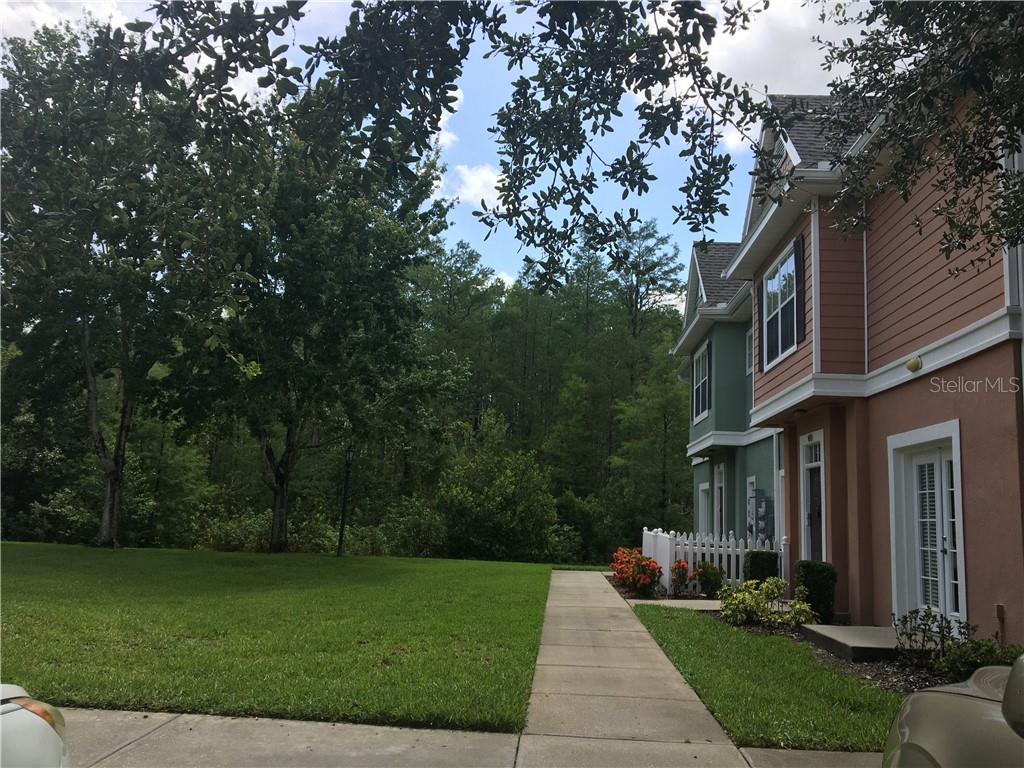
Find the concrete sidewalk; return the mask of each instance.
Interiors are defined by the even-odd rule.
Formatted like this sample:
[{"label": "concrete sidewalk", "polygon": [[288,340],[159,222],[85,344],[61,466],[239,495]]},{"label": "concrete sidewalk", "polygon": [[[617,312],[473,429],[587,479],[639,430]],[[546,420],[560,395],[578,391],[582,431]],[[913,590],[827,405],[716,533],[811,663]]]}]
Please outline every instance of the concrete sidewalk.
[{"label": "concrete sidewalk", "polygon": [[70,766],[77,768],[128,766],[152,768],[308,767],[425,768],[429,766],[526,768],[619,767],[624,764],[654,768],[686,766],[753,768],[874,768],[882,762],[874,753],[839,753],[737,748],[651,637],[632,610],[599,572],[553,571],[526,726],[523,735],[399,728],[366,725],[192,715],[65,709]]},{"label": "concrete sidewalk", "polygon": [[662,766],[696,765],[747,768],[748,764],[700,700],[643,627],[632,610],[600,573],[553,571],[526,729],[521,737],[517,766],[611,766],[615,765]]},{"label": "concrete sidewalk", "polygon": [[348,724],[180,714],[63,709],[67,724],[68,764],[74,768],[133,766],[149,768],[181,768],[199,766],[210,768],[320,768],[358,767],[373,768],[433,768],[437,766],[511,768],[515,763],[518,735],[402,728]]}]

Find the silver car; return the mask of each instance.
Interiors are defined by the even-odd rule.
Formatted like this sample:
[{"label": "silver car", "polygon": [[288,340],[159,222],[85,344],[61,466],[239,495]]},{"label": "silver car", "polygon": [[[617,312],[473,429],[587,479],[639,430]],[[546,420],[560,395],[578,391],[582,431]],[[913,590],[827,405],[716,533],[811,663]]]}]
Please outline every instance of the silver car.
[{"label": "silver car", "polygon": [[1017,659],[1012,667],[996,666],[979,668],[966,682],[917,691],[906,698],[892,725],[885,749],[882,768],[962,768],[1011,766],[1017,768],[1024,766],[1024,654]]},{"label": "silver car", "polygon": [[32,699],[22,687],[0,683],[0,765],[4,768],[60,768],[66,759],[65,730],[64,718],[58,709],[46,703]]}]

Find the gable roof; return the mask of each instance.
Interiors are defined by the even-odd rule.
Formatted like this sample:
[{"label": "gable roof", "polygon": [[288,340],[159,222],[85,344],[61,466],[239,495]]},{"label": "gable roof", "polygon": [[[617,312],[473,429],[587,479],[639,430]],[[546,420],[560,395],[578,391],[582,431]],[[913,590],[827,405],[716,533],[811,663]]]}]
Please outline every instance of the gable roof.
[{"label": "gable roof", "polygon": [[768,99],[772,106],[790,122],[786,131],[789,141],[800,158],[792,158],[797,168],[819,167],[819,163],[830,161],[827,150],[823,116],[833,101],[832,96],[820,95],[769,94]]},{"label": "gable roof", "polygon": [[710,241],[703,243],[695,243],[693,247],[693,256],[698,272],[703,298],[702,305],[713,306],[728,303],[746,284],[746,280],[730,280],[722,277],[723,272],[739,249],[740,243]]}]

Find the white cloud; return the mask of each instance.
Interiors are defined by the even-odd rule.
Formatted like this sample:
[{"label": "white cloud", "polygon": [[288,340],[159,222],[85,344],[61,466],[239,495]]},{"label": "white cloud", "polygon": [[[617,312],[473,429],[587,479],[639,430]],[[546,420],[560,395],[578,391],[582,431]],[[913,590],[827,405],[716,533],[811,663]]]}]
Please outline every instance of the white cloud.
[{"label": "white cloud", "polygon": [[[820,21],[821,5],[788,0],[770,4],[767,9],[754,15],[748,28],[729,35],[721,29],[708,48],[708,61],[713,70],[721,72],[741,85],[748,84],[754,94],[764,95],[768,93],[813,94],[827,93],[829,82],[841,73],[822,69],[825,54],[812,38],[818,36],[830,41],[837,41],[854,33],[854,28],[839,25],[832,18]],[[723,139],[732,150],[742,145],[742,138],[734,130],[732,136],[727,130]],[[690,84],[688,80],[676,82],[669,92],[683,95]],[[665,18],[650,14],[648,23],[653,32],[657,23],[665,24]],[[719,18],[724,14],[720,4],[708,3],[709,11]],[[854,15],[861,3],[854,2],[847,5],[848,15]],[[633,93],[634,98],[638,103],[644,99],[643,94]],[[651,95],[656,100],[661,94],[656,93]]]},{"label": "white cloud", "polygon": [[475,165],[471,166],[460,164],[455,166],[455,172],[458,178],[455,194],[462,203],[477,206],[481,200],[485,201],[489,208],[497,207],[499,201],[497,188],[501,177],[497,170],[490,164]]},{"label": "white cloud", "polygon": [[87,13],[101,21],[109,21],[113,24],[119,26],[133,19],[147,17],[146,9],[153,4],[149,2],[118,2],[114,0],[94,0],[90,2],[58,2],[54,0],[12,0],[0,4],[0,37],[28,37],[36,28],[46,25],[54,25],[67,21],[74,22],[84,17]]},{"label": "white cloud", "polygon": [[511,287],[516,281],[512,275],[506,271],[498,271],[495,275],[495,279],[503,283],[507,287]]},{"label": "white cloud", "polygon": [[448,149],[459,141],[459,136],[447,128],[447,125],[451,119],[459,110],[464,100],[464,94],[460,87],[454,93],[456,100],[454,104],[454,112],[443,111],[440,122],[440,128],[437,138],[438,144],[442,150]]},{"label": "white cloud", "polygon": [[[767,85],[769,92],[801,94],[827,93],[827,83],[839,74],[821,69],[824,53],[812,38],[816,35],[833,42],[852,35],[853,30],[829,20],[822,22],[819,18],[821,6],[815,3],[802,4],[793,0],[770,4],[768,9],[754,16],[748,28],[733,35],[721,34],[714,39],[709,49],[709,65],[741,83],[748,83],[760,94]],[[856,4],[850,4],[847,9],[853,14]]]}]

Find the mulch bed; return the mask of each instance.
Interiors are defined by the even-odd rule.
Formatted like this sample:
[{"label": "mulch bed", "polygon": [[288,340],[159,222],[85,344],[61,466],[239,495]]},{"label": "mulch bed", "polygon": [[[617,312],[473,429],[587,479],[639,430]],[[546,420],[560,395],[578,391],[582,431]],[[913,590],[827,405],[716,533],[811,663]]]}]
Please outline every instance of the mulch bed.
[{"label": "mulch bed", "polygon": [[614,589],[625,599],[640,599],[663,600],[669,601],[678,599],[683,600],[690,600],[705,599],[702,595],[688,594],[678,597],[671,597],[664,594],[642,595],[627,587],[616,583],[613,576],[605,574],[605,577]]},{"label": "mulch bed", "polygon": [[[752,625],[739,627],[748,633],[767,636],[771,635],[784,636],[795,642],[809,645],[819,662],[835,667],[846,673],[860,678],[866,682],[881,689],[904,695],[926,688],[950,683],[947,678],[899,659],[867,662],[851,662],[836,656],[826,650],[813,645],[800,632],[788,628]],[[675,599],[662,596],[643,596],[626,587],[616,584],[611,576],[606,576],[609,582],[624,599]],[[722,622],[720,611],[709,611],[704,614]],[[683,599],[701,599],[692,595]]]}]

